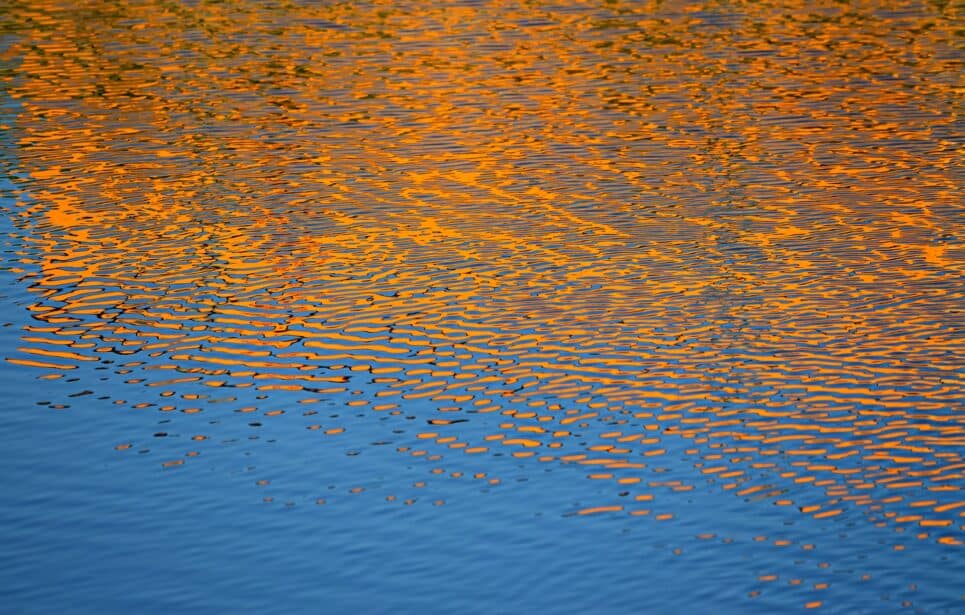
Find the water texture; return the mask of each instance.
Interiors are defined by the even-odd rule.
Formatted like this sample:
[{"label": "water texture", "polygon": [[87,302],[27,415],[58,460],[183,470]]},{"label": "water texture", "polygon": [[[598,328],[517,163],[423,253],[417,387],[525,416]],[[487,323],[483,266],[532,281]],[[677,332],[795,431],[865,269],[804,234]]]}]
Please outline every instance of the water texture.
[{"label": "water texture", "polygon": [[948,2],[630,2],[621,0],[381,2],[6,0],[0,4],[2,272],[0,323],[0,465],[0,612],[515,612],[588,613],[962,612],[965,607],[965,412],[963,378],[962,21]]}]

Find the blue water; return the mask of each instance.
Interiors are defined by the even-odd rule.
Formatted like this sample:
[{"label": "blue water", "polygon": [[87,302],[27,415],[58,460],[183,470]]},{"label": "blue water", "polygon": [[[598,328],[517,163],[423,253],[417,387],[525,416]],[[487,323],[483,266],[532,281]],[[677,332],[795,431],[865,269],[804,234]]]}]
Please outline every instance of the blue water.
[{"label": "blue water", "polygon": [[[965,564],[956,552],[872,525],[856,513],[821,521],[709,488],[657,496],[661,507],[677,517],[664,523],[647,517],[571,516],[584,500],[611,496],[608,489],[594,488],[581,469],[562,466],[537,473],[510,458],[488,459],[489,472],[506,478],[498,485],[431,475],[426,488],[395,489],[426,479],[429,461],[402,462],[391,447],[367,445],[385,429],[369,416],[353,421],[350,441],[323,445],[284,425],[260,431],[240,424],[205,452],[204,463],[162,469],[165,441],[188,433],[176,428],[139,450],[116,451],[112,445],[146,429],[169,429],[150,412],[120,408],[93,396],[69,397],[99,379],[96,368],[76,374],[76,381],[39,381],[16,370],[3,370],[4,427],[0,433],[4,486],[0,517],[3,535],[2,610],[10,613],[97,612],[460,612],[475,613],[548,611],[566,613],[786,612],[818,597],[837,612],[871,613],[960,611]],[[18,314],[29,297],[6,272],[3,314]],[[684,455],[652,479],[669,480],[693,472]],[[419,498],[410,506],[389,506],[382,498],[389,485],[400,499]],[[16,324],[1,329],[5,348],[18,345]],[[66,410],[35,403],[39,399],[71,402]],[[462,469],[456,459],[444,462],[447,474]],[[289,500],[263,501],[277,491]],[[778,580],[762,583],[757,577],[774,574]],[[790,546],[774,546],[781,538],[793,541]],[[113,392],[98,382],[98,392]]]},{"label": "blue water", "polygon": [[[560,516],[557,510],[575,507],[588,488],[577,476],[561,471],[549,472],[489,489],[451,479],[423,493],[409,490],[420,502],[408,507],[386,507],[377,493],[381,483],[424,478],[418,467],[400,467],[396,458],[373,447],[352,458],[337,448],[241,439],[232,452],[205,464],[164,471],[152,454],[131,461],[104,444],[136,430],[146,417],[92,402],[59,412],[27,402],[24,383],[8,376],[3,381],[5,416],[2,434],[4,497],[0,512],[4,537],[3,598],[7,612],[172,612],[306,612],[529,612],[543,608],[556,612],[775,612],[814,598],[814,583],[829,583],[820,598],[840,612],[898,612],[906,601],[923,612],[957,612],[963,572],[962,560],[928,544],[845,518],[828,523],[776,512],[767,503],[749,504],[728,494],[699,491],[665,497],[663,505],[679,515],[677,522]],[[278,476],[297,503],[262,502],[255,479]],[[352,477],[373,491],[347,497],[342,477]],[[783,548],[768,544],[785,536],[797,543]],[[330,498],[325,505],[313,505],[300,496]],[[768,585],[756,578],[775,573],[780,579]],[[709,529],[720,533],[712,539],[696,538]],[[443,507],[427,503],[435,497],[447,498]],[[792,577],[804,580],[800,586],[787,586]],[[59,386],[51,386],[46,395],[56,397]]]}]

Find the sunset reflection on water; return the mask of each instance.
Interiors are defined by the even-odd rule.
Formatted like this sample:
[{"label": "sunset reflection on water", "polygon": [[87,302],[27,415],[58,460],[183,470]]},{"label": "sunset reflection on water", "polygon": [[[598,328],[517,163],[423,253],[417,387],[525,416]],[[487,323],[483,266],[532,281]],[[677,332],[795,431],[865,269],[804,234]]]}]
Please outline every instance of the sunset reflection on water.
[{"label": "sunset reflection on water", "polygon": [[[14,3],[4,14],[4,86],[18,108],[3,127],[14,144],[2,160],[14,179],[16,203],[7,207],[22,246],[11,266],[33,295],[18,348],[4,348],[7,367],[31,381],[24,393],[57,409],[97,402],[143,412],[143,429],[102,444],[124,455],[146,454],[169,472],[204,463],[232,423],[267,429],[292,458],[310,460],[302,433],[349,455],[375,445],[394,448],[400,463],[423,462],[417,483],[365,486],[370,477],[343,475],[338,490],[291,490],[259,475],[256,498],[274,504],[323,505],[376,489],[380,506],[444,505],[453,497],[487,498],[451,492],[445,480],[476,481],[483,493],[507,480],[500,457],[514,457],[520,476],[535,479],[549,468],[580,467],[566,479],[588,478],[579,505],[540,513],[571,516],[623,515],[630,523],[677,522],[680,514],[666,493],[725,492],[746,501],[744,515],[771,504],[832,525],[837,517],[909,533],[954,555],[965,538],[961,206],[960,60],[954,6],[938,2],[373,2],[318,4],[273,2],[43,2]],[[47,399],[44,382],[95,373],[79,378],[77,399]],[[378,414],[380,438],[352,435],[356,426]],[[707,540],[728,532],[707,511]],[[779,547],[812,545],[761,536]]]}]

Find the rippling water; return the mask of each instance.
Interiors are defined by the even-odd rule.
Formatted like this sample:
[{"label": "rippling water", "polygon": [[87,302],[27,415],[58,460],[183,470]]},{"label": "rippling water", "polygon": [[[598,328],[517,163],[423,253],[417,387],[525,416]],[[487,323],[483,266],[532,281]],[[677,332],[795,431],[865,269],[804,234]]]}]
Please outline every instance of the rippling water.
[{"label": "rippling water", "polygon": [[109,611],[554,612],[773,612],[813,608],[842,612],[960,612],[965,606],[965,447],[961,166],[961,19],[948,2],[627,2],[622,0],[385,2],[10,0],[0,7],[3,251],[0,392],[4,397],[1,597],[11,612]]}]

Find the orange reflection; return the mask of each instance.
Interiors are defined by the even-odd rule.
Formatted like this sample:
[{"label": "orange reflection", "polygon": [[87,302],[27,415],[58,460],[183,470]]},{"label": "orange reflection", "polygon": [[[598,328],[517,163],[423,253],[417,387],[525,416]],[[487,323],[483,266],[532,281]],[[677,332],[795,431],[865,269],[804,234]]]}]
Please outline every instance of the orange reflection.
[{"label": "orange reflection", "polygon": [[[360,412],[404,412],[426,404],[438,411],[411,457],[479,456],[478,467],[502,450],[526,463],[585,467],[586,476],[643,493],[697,489],[709,482],[747,499],[764,499],[821,519],[864,508],[873,522],[918,526],[942,544],[960,544],[963,526],[960,304],[963,269],[955,163],[952,63],[950,8],[883,17],[872,7],[789,1],[773,12],[738,3],[626,5],[574,1],[568,11],[503,2],[453,8],[417,2],[274,7],[238,1],[191,7],[131,3],[123,8],[45,0],[16,7],[2,19],[20,25],[9,55],[20,63],[8,88],[21,105],[15,124],[24,206],[17,223],[30,231],[21,274],[37,296],[21,349],[7,362],[56,371],[119,355],[149,363],[127,382],[133,387],[208,386],[237,411],[269,420],[334,398]],[[678,454],[681,441],[696,459],[693,483],[642,480],[643,470]],[[166,411],[201,412],[196,398],[158,391]],[[483,436],[452,416],[498,416]],[[347,427],[313,418],[307,429],[332,437]],[[649,515],[608,503],[578,511]],[[238,400],[248,387],[263,396],[254,407]]]}]

